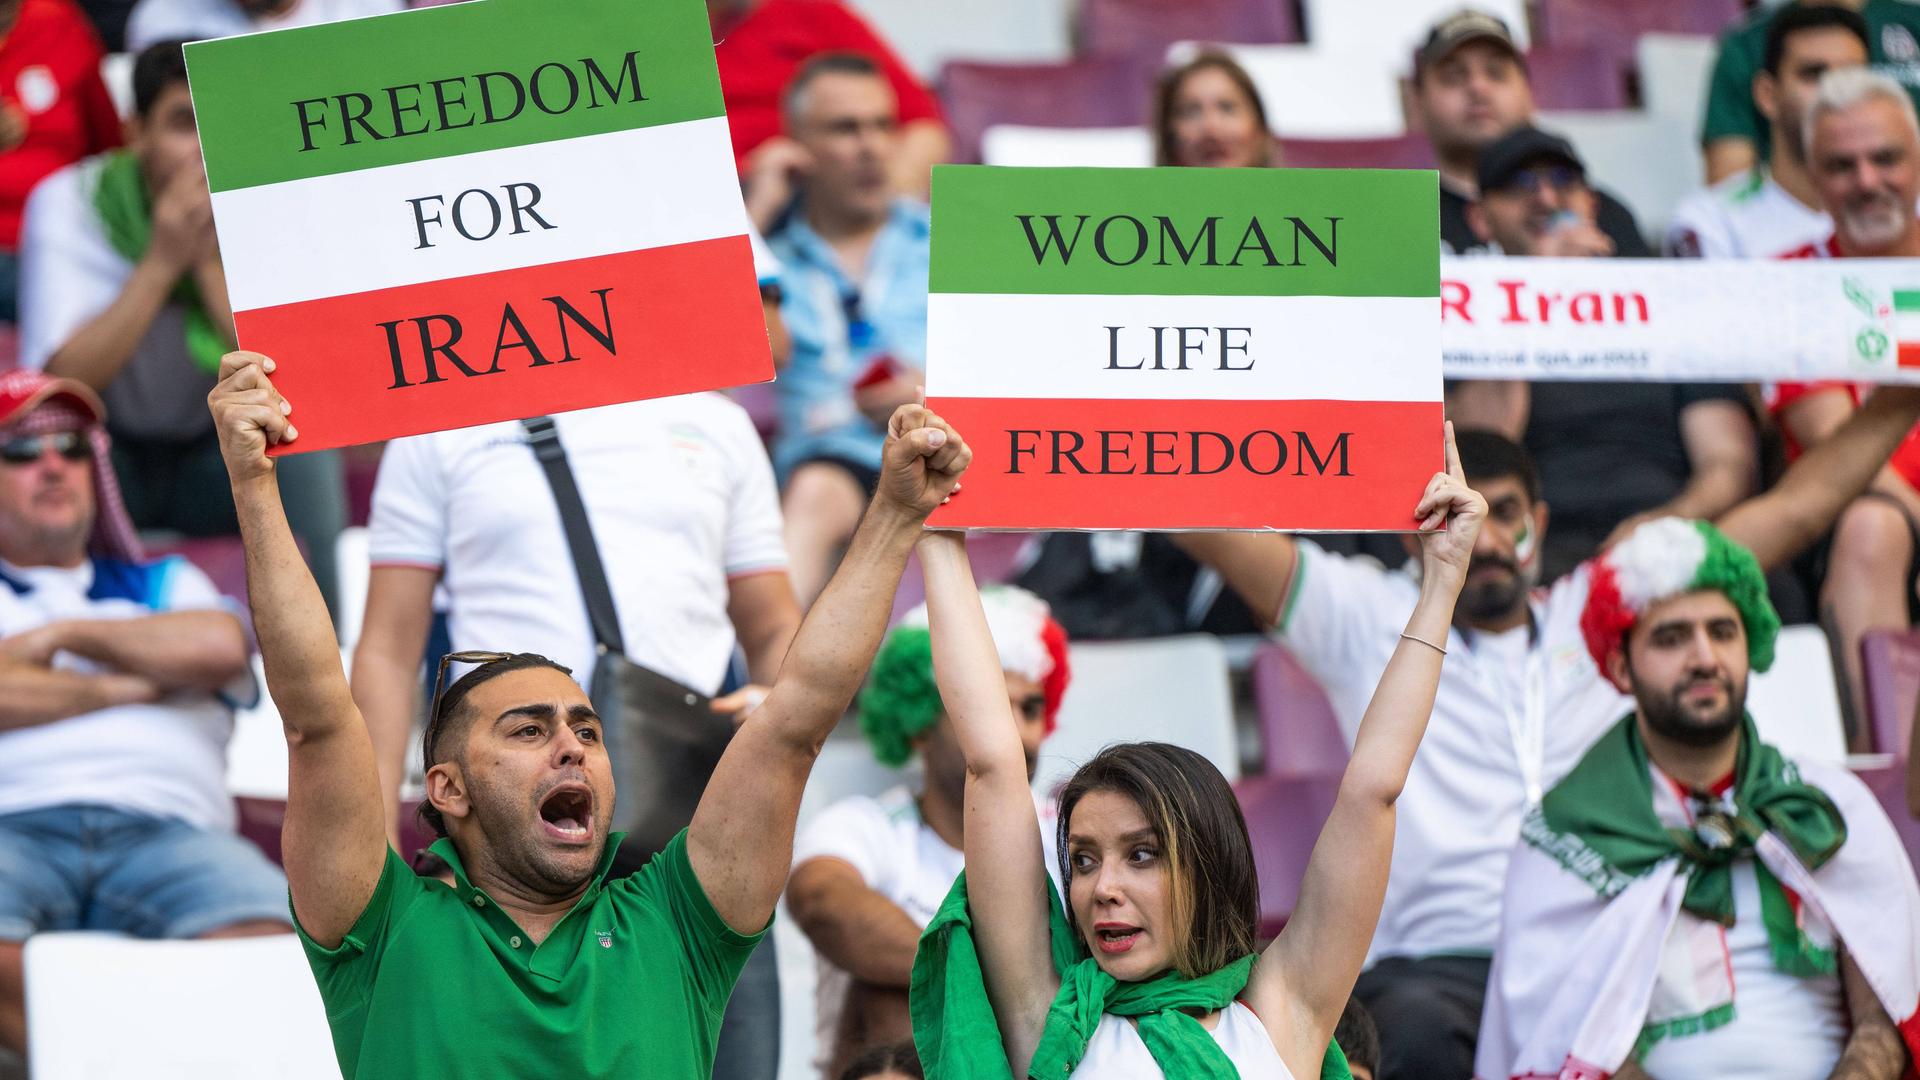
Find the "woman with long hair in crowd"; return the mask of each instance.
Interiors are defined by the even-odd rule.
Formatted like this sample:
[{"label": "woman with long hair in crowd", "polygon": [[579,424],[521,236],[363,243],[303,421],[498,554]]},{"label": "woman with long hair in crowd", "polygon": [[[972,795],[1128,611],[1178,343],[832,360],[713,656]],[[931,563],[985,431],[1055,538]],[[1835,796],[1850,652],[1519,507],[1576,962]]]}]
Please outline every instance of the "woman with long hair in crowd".
[{"label": "woman with long hair in crowd", "polygon": [[1408,523],[1424,529],[1422,595],[1363,719],[1335,805],[1314,848],[1292,917],[1278,938],[1256,955],[1258,884],[1246,825],[1228,782],[1209,761],[1189,750],[1156,741],[1110,746],[1078,771],[1060,794],[1058,844],[1066,907],[1047,879],[1024,757],[961,536],[931,533],[921,541],[938,689],[967,763],[964,828],[965,872],[926,930],[915,964],[910,999],[917,1045],[928,1080],[1135,1078],[1282,1080],[1348,1073],[1331,1039],[1367,952],[1383,898],[1394,832],[1395,805],[1431,711],[1453,610],[1487,503],[1465,483],[1448,426],[1445,471],[1434,475]]},{"label": "woman with long hair in crowd", "polygon": [[1155,164],[1200,167],[1271,167],[1280,164],[1279,145],[1271,132],[1266,111],[1253,80],[1240,64],[1220,50],[1208,49],[1163,74],[1156,89],[1152,119],[1155,147]]}]

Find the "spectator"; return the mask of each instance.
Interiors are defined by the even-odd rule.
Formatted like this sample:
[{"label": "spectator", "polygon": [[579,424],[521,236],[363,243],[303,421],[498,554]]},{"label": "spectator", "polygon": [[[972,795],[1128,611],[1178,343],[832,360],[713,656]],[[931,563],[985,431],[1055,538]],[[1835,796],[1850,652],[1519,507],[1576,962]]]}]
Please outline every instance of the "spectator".
[{"label": "spectator", "polygon": [[[1646,518],[1670,515],[1710,517],[1723,513],[1752,492],[1759,471],[1756,435],[1744,388],[1730,385],[1635,382],[1462,383],[1449,388],[1456,421],[1492,427],[1524,442],[1539,469],[1545,498],[1553,507],[1556,528],[1545,549],[1543,581],[1551,582]],[[1532,128],[1514,132],[1486,148],[1480,159],[1480,199],[1468,209],[1472,228],[1508,254],[1542,257],[1606,255],[1612,244],[1595,223],[1596,198],[1579,159],[1567,141]],[[1592,483],[1595,475],[1608,475],[1609,484]]]},{"label": "spectator", "polygon": [[784,204],[795,189],[800,196],[785,224],[767,238],[782,266],[782,315],[792,343],[792,355],[778,384],[780,425],[773,458],[783,482],[787,545],[799,602],[807,607],[827,579],[839,547],[851,536],[874,482],[885,419],[898,405],[915,399],[924,368],[930,229],[926,205],[896,197],[885,179],[901,152],[895,96],[879,65],[863,56],[835,53],[814,58],[796,76],[785,97],[787,131],[808,156],[802,185],[781,169],[755,173],[749,184],[750,202],[777,188],[776,203]]},{"label": "spectator", "polygon": [[1807,169],[1802,119],[1825,71],[1865,65],[1868,53],[1866,25],[1858,13],[1841,5],[1792,3],[1769,20],[1762,69],[1752,80],[1752,100],[1768,121],[1770,157],[1689,197],[1675,210],[1665,243],[1669,255],[1715,258],[1771,258],[1823,240],[1832,229],[1832,221],[1821,207],[1816,182]]},{"label": "spectator", "polygon": [[[925,766],[921,791],[902,785],[877,797],[853,796],[831,805],[812,821],[797,840],[787,895],[788,908],[821,957],[817,1016],[823,1075],[834,1076],[864,1048],[912,1037],[907,994],[918,938],[963,868],[961,845],[966,766],[936,686],[925,606],[910,613],[883,644],[860,700],[860,723],[878,760],[897,769],[917,753]],[[1005,674],[1008,700],[1017,722],[1031,777],[1043,738],[1053,729],[1069,679],[1067,637],[1040,599],[1022,590],[1005,587],[982,590],[982,600]]]},{"label": "spectator", "polygon": [[225,755],[236,700],[255,696],[245,630],[226,602],[198,570],[179,558],[144,561],[107,462],[103,404],[92,391],[77,383],[18,369],[0,376],[0,583],[0,657],[0,1045],[25,1053],[22,953],[26,939],[41,931],[98,930],[155,938],[225,937],[288,932],[285,881],[259,850],[235,835],[233,805],[225,785]]},{"label": "spectator", "polygon": [[[738,166],[745,179],[778,172],[806,173],[811,148],[791,138],[787,100],[791,85],[808,62],[821,54],[848,52],[868,57],[887,83],[897,104],[898,148],[886,164],[887,183],[894,194],[924,200],[928,197],[932,165],[946,161],[952,144],[936,98],[870,26],[838,0],[707,0],[716,56]],[[764,231],[770,228],[771,216],[755,218]]]},{"label": "spectator", "polygon": [[1476,1069],[1478,1077],[1569,1075],[1701,1080],[1729,1077],[1829,1077],[1899,1080],[1920,1048],[1920,889],[1898,835],[1869,790],[1843,766],[1791,758],[1761,740],[1746,707],[1749,674],[1769,668],[1780,623],[1754,557],[1707,524],[1664,518],[1644,525],[1596,563],[1581,627],[1591,659],[1634,705],[1530,813],[1512,860]]},{"label": "spectator", "polygon": [[[1538,593],[1531,589],[1549,519],[1532,464],[1520,445],[1488,431],[1459,431],[1458,444],[1468,483],[1490,502],[1460,599],[1429,727],[1402,794],[1384,906],[1356,995],[1379,1026],[1382,1080],[1462,1080],[1470,1075],[1507,864],[1525,813],[1632,704],[1587,659],[1578,625],[1593,579],[1590,563]],[[1279,534],[1188,533],[1182,544],[1221,572],[1252,609],[1275,622],[1277,637],[1326,690],[1349,743],[1421,587],[1408,572],[1384,570],[1372,560],[1338,558],[1311,542]],[[1763,565],[1779,565],[1814,541],[1920,417],[1920,390],[1899,388],[1874,399],[1831,441],[1796,462],[1776,487],[1723,516],[1723,530],[1755,550]],[[1618,479],[1610,468],[1588,478],[1597,485]]]},{"label": "spectator", "polygon": [[[1476,198],[1479,157],[1484,149],[1507,134],[1532,123],[1535,108],[1526,62],[1502,19],[1467,8],[1435,24],[1417,54],[1408,96],[1413,117],[1433,145],[1440,176],[1440,220],[1442,245],[1454,255],[1484,252],[1487,240],[1468,224],[1467,207]],[[1594,222],[1611,242],[1613,255],[1636,257],[1652,255],[1630,210],[1609,194],[1595,190]]]},{"label": "spectator", "polygon": [[1154,99],[1155,164],[1200,167],[1268,167],[1278,163],[1278,146],[1270,130],[1264,105],[1248,72],[1227,53],[1210,49],[1163,74]]},{"label": "spectator", "polygon": [[839,1076],[839,1080],[924,1080],[924,1072],[911,1039],[896,1044],[875,1047],[855,1058]]},{"label": "spectator", "polygon": [[83,158],[119,146],[122,122],[100,78],[102,46],[82,12],[69,0],[0,0],[0,109],[0,322],[18,321],[19,243],[21,220],[30,190],[44,177]]},{"label": "spectator", "polygon": [[[1807,150],[1822,204],[1832,215],[1833,236],[1786,257],[1920,257],[1920,222],[1914,210],[1920,195],[1920,133],[1911,99],[1892,79],[1861,69],[1834,72],[1822,80],[1808,112]],[[1920,430],[1916,430],[1877,477],[1872,487],[1842,513],[1823,555],[1817,556],[1805,574],[1818,589],[1820,612],[1835,640],[1847,686],[1852,748],[1858,751],[1895,749],[1869,746],[1859,642],[1869,630],[1904,630],[1920,619],[1920,467]],[[1766,388],[1766,404],[1783,431],[1789,457],[1828,438],[1858,406],[1860,389],[1844,382],[1774,384]]]},{"label": "spectator", "polygon": [[[553,418],[600,550],[628,658],[704,696],[720,691],[738,641],[753,680],[771,686],[800,619],[786,571],[775,488],[764,449],[745,411],[719,394],[698,394],[581,410]],[[595,639],[552,489],[521,424],[502,423],[395,440],[386,449],[375,486],[370,532],[371,572],[363,630],[354,657],[352,688],[376,745],[388,834],[398,848],[398,806],[421,663],[439,593],[445,599],[452,651],[480,649],[507,639],[556,661],[584,679],[594,668]],[[771,949],[749,961],[729,1005],[716,1074],[723,1078],[771,1075],[777,1032],[777,985]],[[624,844],[610,869],[615,878],[631,874],[654,854],[643,842]],[[635,467],[643,463],[647,482],[634,484]],[[743,693],[728,700],[730,709],[745,705]]]},{"label": "spectator", "polygon": [[[1768,135],[1768,119],[1758,107],[1752,92],[1756,75],[1763,69],[1769,22],[1780,9],[1777,5],[1761,4],[1722,35],[1709,80],[1702,136],[1707,182],[1713,184],[1765,162],[1773,144]],[[1903,0],[1818,0],[1824,3],[1853,10],[1861,14],[1866,27],[1870,62],[1908,88],[1908,93],[1920,95],[1920,8]]]},{"label": "spectator", "polygon": [[259,31],[316,25],[347,19],[391,13],[407,7],[403,0],[138,0],[126,19],[126,49],[137,52],[162,41],[201,40]]},{"label": "spectator", "polygon": [[1345,1054],[1353,1080],[1375,1080],[1379,1072],[1380,1049],[1378,1033],[1370,1016],[1357,998],[1349,998],[1335,1031],[1335,1038]]},{"label": "spectator", "polygon": [[[128,148],[81,161],[46,178],[29,199],[22,232],[21,365],[83,382],[105,398],[114,445],[114,461],[135,526],[197,536],[234,534],[238,527],[205,396],[212,387],[220,354],[233,345],[232,322],[181,45],[175,41],[150,47],[135,60],[133,76],[135,116],[128,123]],[[334,588],[335,540],[345,521],[344,482],[337,453],[288,455],[277,462],[295,529],[326,591]]]}]

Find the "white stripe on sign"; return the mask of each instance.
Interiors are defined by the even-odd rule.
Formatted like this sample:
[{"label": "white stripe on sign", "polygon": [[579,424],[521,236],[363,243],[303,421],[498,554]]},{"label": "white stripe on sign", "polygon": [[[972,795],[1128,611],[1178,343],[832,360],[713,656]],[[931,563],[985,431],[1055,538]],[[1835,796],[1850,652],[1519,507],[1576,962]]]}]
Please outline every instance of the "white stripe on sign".
[{"label": "white stripe on sign", "polygon": [[941,397],[1108,399],[1440,401],[1443,391],[1435,359],[1439,351],[1439,300],[1434,297],[1274,297],[935,293],[929,296],[928,333],[944,355],[930,366],[927,393]]},{"label": "white stripe on sign", "polygon": [[[742,234],[748,231],[725,118],[713,118],[448,157],[225,192],[212,196],[221,243],[229,266],[276,266],[280,273],[230,278],[231,307],[239,311]],[[305,209],[297,218],[284,213],[291,198]]]},{"label": "white stripe on sign", "polygon": [[1893,322],[1896,341],[1912,344],[1920,342],[1920,311],[1912,311],[1901,309],[1896,311]]}]

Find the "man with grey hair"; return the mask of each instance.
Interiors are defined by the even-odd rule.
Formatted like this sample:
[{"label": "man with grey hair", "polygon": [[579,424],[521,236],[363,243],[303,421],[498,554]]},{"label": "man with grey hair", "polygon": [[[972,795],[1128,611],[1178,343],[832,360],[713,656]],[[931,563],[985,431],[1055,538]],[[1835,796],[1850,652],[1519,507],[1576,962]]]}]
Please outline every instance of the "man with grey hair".
[{"label": "man with grey hair", "polygon": [[781,483],[791,581],[802,606],[808,606],[829,577],[839,550],[852,537],[877,475],[884,424],[896,407],[914,400],[924,365],[930,230],[926,205],[897,197],[889,179],[901,150],[898,101],[878,62],[860,53],[825,53],[807,62],[789,83],[783,99],[787,135],[806,152],[804,168],[768,167],[748,176],[748,209],[794,204],[766,233],[783,267],[781,313],[792,340],[791,357],[776,386],[781,414],[773,461]]}]

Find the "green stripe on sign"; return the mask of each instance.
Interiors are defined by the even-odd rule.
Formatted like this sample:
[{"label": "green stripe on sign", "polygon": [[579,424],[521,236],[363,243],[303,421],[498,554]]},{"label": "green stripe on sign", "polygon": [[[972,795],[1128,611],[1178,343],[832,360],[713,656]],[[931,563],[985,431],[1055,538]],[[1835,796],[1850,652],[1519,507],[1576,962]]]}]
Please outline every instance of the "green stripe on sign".
[{"label": "green stripe on sign", "polygon": [[1144,295],[1439,296],[1438,186],[1436,172],[1422,170],[1154,169],[1032,168],[945,166],[934,169],[931,292]]},{"label": "green stripe on sign", "polygon": [[1896,290],[1893,295],[1895,309],[1902,311],[1920,311],[1920,290]]},{"label": "green stripe on sign", "polygon": [[190,44],[186,51],[210,187],[213,192],[724,115],[705,7],[695,0],[567,0],[564,5],[503,0],[486,0],[324,25]]}]

